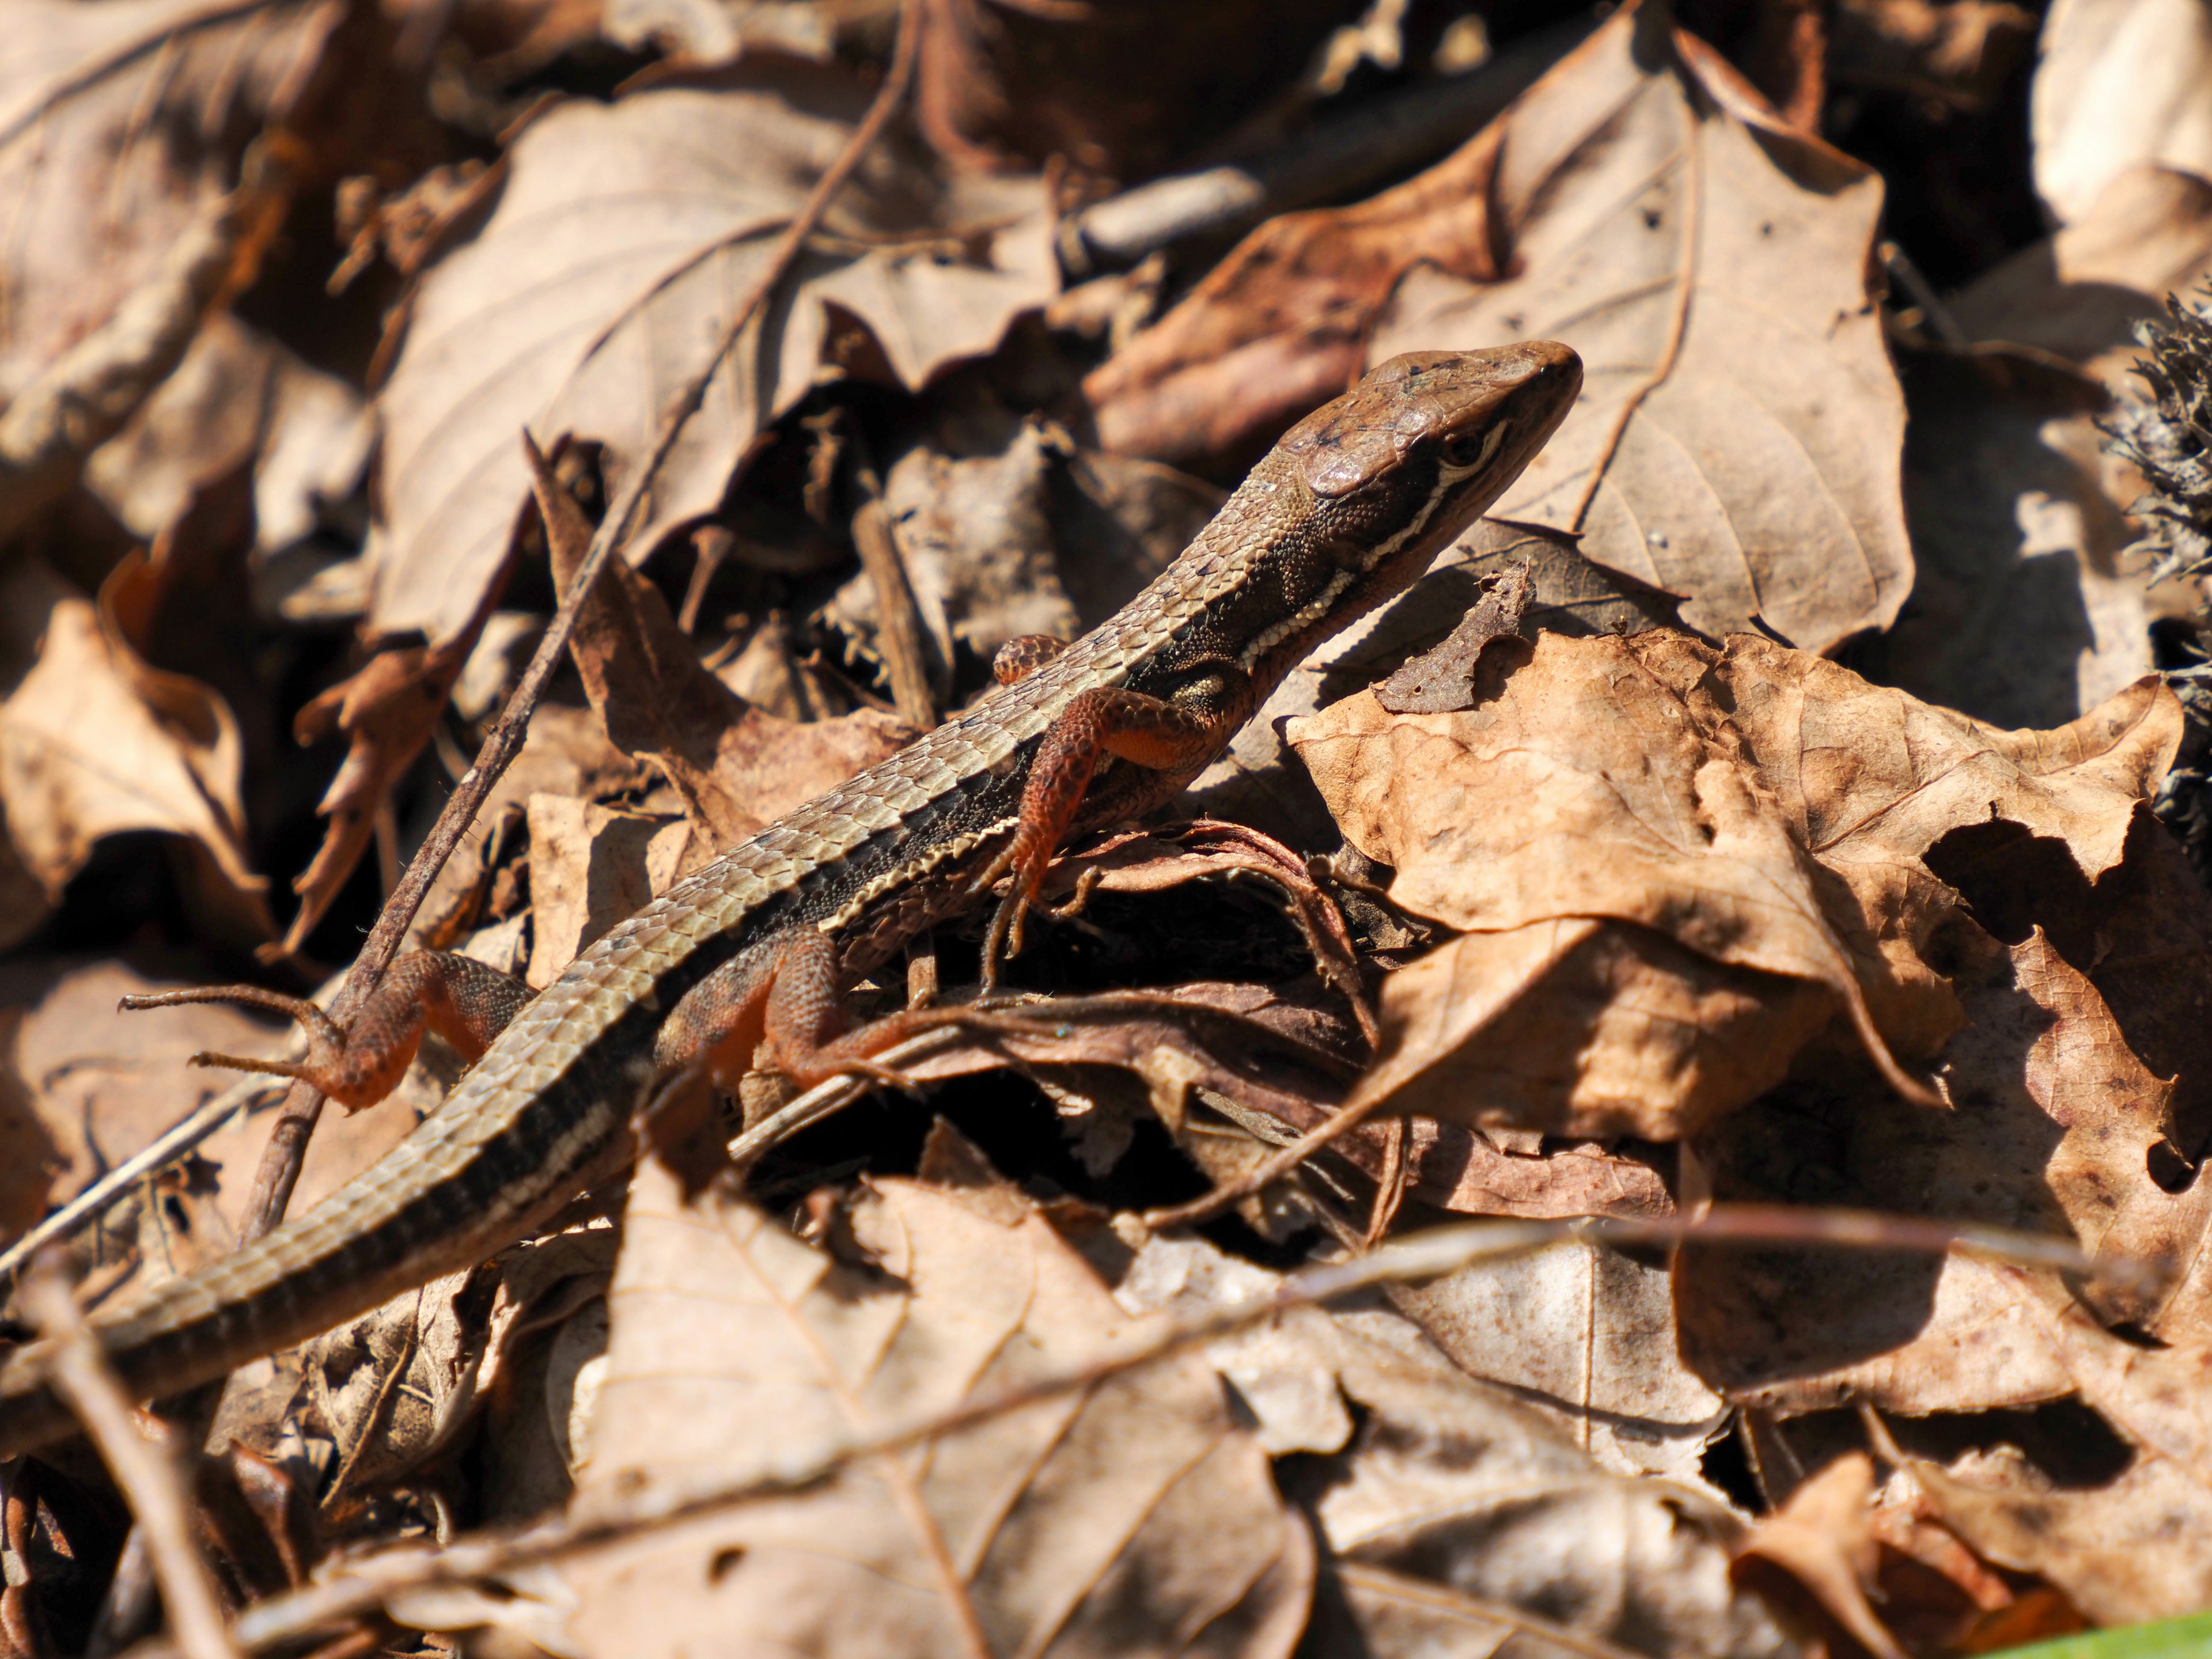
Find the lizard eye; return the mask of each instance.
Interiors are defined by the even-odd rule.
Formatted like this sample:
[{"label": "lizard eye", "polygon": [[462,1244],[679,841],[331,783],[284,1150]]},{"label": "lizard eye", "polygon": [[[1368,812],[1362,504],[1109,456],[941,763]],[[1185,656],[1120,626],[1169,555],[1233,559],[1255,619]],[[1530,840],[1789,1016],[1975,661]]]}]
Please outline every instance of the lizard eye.
[{"label": "lizard eye", "polygon": [[1440,451],[1444,463],[1455,470],[1471,469],[1486,461],[1501,444],[1506,428],[1502,422],[1483,433],[1460,433],[1446,438]]}]

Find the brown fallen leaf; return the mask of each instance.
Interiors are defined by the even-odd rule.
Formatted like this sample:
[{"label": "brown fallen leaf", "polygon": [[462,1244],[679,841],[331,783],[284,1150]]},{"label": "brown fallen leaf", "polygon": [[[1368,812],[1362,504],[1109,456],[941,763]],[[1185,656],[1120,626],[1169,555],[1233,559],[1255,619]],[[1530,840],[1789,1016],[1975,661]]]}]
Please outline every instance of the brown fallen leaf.
[{"label": "brown fallen leaf", "polygon": [[1874,1530],[1875,1471],[1871,1459],[1859,1452],[1839,1458],[1798,1487],[1781,1510],[1761,1519],[1739,1548],[1730,1568],[1736,1583],[1758,1585],[1771,1601],[1788,1600],[1816,1626],[1826,1622],[1878,1659],[1905,1659],[1905,1650],[1873,1608],[1868,1592],[1875,1587],[1880,1557]]},{"label": "brown fallen leaf", "polygon": [[[658,589],[626,565],[608,569],[580,609],[569,652],[616,747],[655,765],[682,795],[688,815],[704,834],[709,857],[903,747],[920,734],[900,720],[866,708],[831,720],[800,724],[779,718],[746,702],[702,665],[691,639],[678,627]],[[554,579],[564,592],[582,562],[592,532],[580,507],[526,436],[536,497],[545,524]],[[533,957],[533,971],[545,964],[543,954]]]},{"label": "brown fallen leaf", "polygon": [[310,700],[294,718],[294,738],[304,745],[343,733],[349,750],[317,807],[328,821],[323,840],[309,865],[291,883],[301,901],[278,948],[279,954],[296,954],[337,898],[377,830],[378,817],[393,788],[428,744],[491,608],[483,605],[464,630],[440,645],[402,647],[379,652],[355,674]]},{"label": "brown fallen leaf", "polygon": [[[2179,706],[2148,680],[2056,732],[2000,732],[1868,684],[1834,665],[1745,635],[1718,649],[1660,629],[1626,639],[1540,638],[1528,664],[1508,674],[1484,661],[1472,712],[1392,717],[1365,693],[1291,726],[1289,734],[1354,846],[1396,872],[1389,895],[1402,908],[1469,933],[1419,979],[1399,974],[1384,988],[1385,1052],[1359,1097],[1382,1102],[1437,1068],[1411,1109],[1583,1135],[1626,1132],[1664,1139],[1691,1131],[1771,1085],[1820,1023],[1804,988],[1833,999],[1892,1085],[1913,1093],[1887,1051],[1930,1058],[1963,1018],[1930,943],[1959,902],[1921,858],[1947,832],[1996,816],[2063,842],[2090,880],[2119,863],[2130,822],[2174,753]],[[1598,982],[1638,991],[1617,1001],[1624,1039],[1616,1058],[1582,1048],[1521,1050],[1502,1079],[1474,1055],[1466,1073],[1449,1058],[1505,1012],[1577,1032],[1592,1029],[1584,991],[1555,1012],[1542,997],[1547,973],[1587,943],[1598,920],[1632,925],[1602,960],[1627,946],[1634,972],[1607,965]],[[1653,977],[1677,978],[1668,1015],[1717,1018],[1650,1047]],[[1710,975],[1686,976],[1671,949],[1752,975],[1711,988]],[[1600,1099],[1574,1091],[1580,1080],[1613,1075],[1638,1085]],[[1655,1063],[1682,1083],[1654,1099],[1644,1091]],[[1706,1042],[1740,1020],[1759,1045]],[[1506,1085],[1495,1107],[1486,1092],[1534,1073],[1539,1091]],[[1392,787],[1407,776],[1428,781],[1419,793]]]},{"label": "brown fallen leaf", "polygon": [[1523,564],[1529,568],[1535,590],[1522,628],[1576,635],[1635,631],[1657,624],[1680,625],[1676,599],[1579,556],[1571,538],[1484,520],[1440,556],[1404,596],[1358,621],[1289,673],[1258,713],[1239,730],[1224,755],[1193,782],[1185,801],[1212,814],[1250,823],[1308,851],[1329,851],[1341,839],[1325,805],[1283,738],[1285,726],[1380,679],[1441,641],[1481,599],[1484,581]]},{"label": "brown fallen leaf", "polygon": [[[1231,1421],[1209,1366],[1186,1355],[860,1465],[812,1492],[753,1504],[562,1567],[579,1601],[570,1628],[587,1654],[673,1652],[702,1641],[841,1655],[1088,1651],[1173,1628],[1188,1652],[1287,1656],[1303,1626],[1314,1571],[1310,1534],[1275,1492],[1261,1447]],[[871,1183],[829,1233],[836,1251],[800,1242],[749,1206],[711,1192],[687,1206],[672,1176],[650,1163],[635,1178],[611,1303],[614,1328],[576,1504],[599,1514],[763,1474],[860,1435],[990,1395],[1097,1353],[1141,1328],[1014,1188],[948,1191],[908,1180]]]},{"label": "brown fallen leaf", "polygon": [[[375,627],[449,635],[479,603],[530,482],[514,434],[526,425],[549,453],[568,434],[605,442],[617,474],[647,452],[672,390],[703,365],[726,316],[764,273],[770,245],[849,135],[870,94],[852,76],[770,57],[709,77],[660,79],[608,106],[580,100],[550,108],[514,141],[495,204],[475,235],[448,246],[422,276],[397,329],[398,359],[376,401],[382,424],[381,514],[372,536]],[[911,144],[886,141],[830,210],[795,286],[763,308],[724,365],[665,468],[629,544],[641,560],[669,530],[716,507],[763,428],[803,397],[826,363],[918,389],[948,362],[990,349],[1016,313],[1048,299],[1057,282],[1042,188],[1036,180],[949,178],[927,165]]]},{"label": "brown fallen leaf", "polygon": [[1882,184],[1869,169],[1780,121],[1710,48],[1672,27],[1662,4],[1623,9],[1499,119],[1499,162],[1484,186],[1502,279],[1486,283],[1439,267],[1411,270],[1374,327],[1367,363],[1408,349],[1474,348],[1528,337],[1563,339],[1595,367],[1567,422],[1492,510],[1493,517],[1572,533],[1586,557],[1686,597],[1684,620],[1711,634],[1763,626],[1814,652],[1893,618],[1912,580],[1897,474],[1905,409],[1885,349],[1869,270]]},{"label": "brown fallen leaf", "polygon": [[2033,94],[2032,129],[2036,189],[2059,224],[2072,223],[2089,215],[2107,185],[2128,167],[2155,163],[2212,179],[2212,20],[2194,0],[2057,0],[2045,24]]},{"label": "brown fallen leaf", "polygon": [[1486,195],[1503,128],[1497,124],[1437,166],[1364,204],[1280,216],[1260,227],[1203,278],[1175,309],[1086,377],[1084,388],[1103,449],[1184,465],[1249,455],[1307,411],[1343,391],[1359,375],[1361,348],[1393,286],[1418,260],[1478,280],[1496,275]]},{"label": "brown fallen leaf", "polygon": [[1397,714],[1443,713],[1472,707],[1476,674],[1485,649],[1498,641],[1520,640],[1526,613],[1534,590],[1529,568],[1520,565],[1483,581],[1481,598],[1443,643],[1407,663],[1376,688],[1376,701],[1388,711]]},{"label": "brown fallen leaf", "polygon": [[[45,904],[54,904],[103,836],[155,830],[185,839],[197,863],[196,875],[239,933],[265,938],[274,928],[267,915],[264,879],[251,869],[240,792],[243,753],[236,723],[221,698],[197,682],[150,668],[87,599],[34,558],[17,557],[0,584],[0,788],[8,836],[23,868],[36,880]],[[16,919],[35,927],[37,912]]]}]

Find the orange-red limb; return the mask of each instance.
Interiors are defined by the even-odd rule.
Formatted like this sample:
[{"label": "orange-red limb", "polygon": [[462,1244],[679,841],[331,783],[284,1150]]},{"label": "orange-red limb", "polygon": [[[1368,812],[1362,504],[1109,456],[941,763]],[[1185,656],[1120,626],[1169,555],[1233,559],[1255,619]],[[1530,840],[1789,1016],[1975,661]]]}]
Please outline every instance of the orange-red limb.
[{"label": "orange-red limb", "polygon": [[349,1029],[342,1033],[313,1002],[251,986],[214,987],[122,999],[122,1007],[131,1010],[216,1002],[264,1007],[292,1017],[302,1025],[309,1040],[307,1058],[298,1063],[207,1053],[193,1055],[194,1063],[300,1079],[350,1110],[362,1109],[386,1098],[403,1078],[428,1028],[473,1064],[533,995],[525,981],[459,953],[424,951],[410,953],[392,964]]},{"label": "orange-red limb", "polygon": [[1050,860],[1075,820],[1097,765],[1109,756],[1151,770],[1170,772],[1192,767],[1212,751],[1217,736],[1213,721],[1179,705],[1121,688],[1094,688],[1074,697],[1047,731],[1027,778],[1013,840],[976,884],[980,890],[1005,874],[1011,878],[1010,890],[993,921],[983,957],[983,983],[993,985],[1000,954],[1018,954],[1022,945],[1022,919],[1042,883]]}]

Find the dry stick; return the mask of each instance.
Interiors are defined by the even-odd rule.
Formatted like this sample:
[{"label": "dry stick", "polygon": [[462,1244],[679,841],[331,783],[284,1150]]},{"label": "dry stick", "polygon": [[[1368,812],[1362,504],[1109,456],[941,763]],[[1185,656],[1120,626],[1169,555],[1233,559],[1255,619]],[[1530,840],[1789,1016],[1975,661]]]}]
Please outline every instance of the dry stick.
[{"label": "dry stick", "polygon": [[57,1257],[49,1255],[33,1266],[21,1292],[25,1309],[57,1343],[47,1369],[48,1385],[82,1424],[125,1495],[134,1517],[134,1534],[143,1539],[179,1648],[190,1659],[237,1659],[212,1579],[193,1540],[184,1480],[170,1449],[138,1432],[132,1408],[96,1339],[84,1323]]},{"label": "dry stick", "polygon": [[[1391,1283],[1431,1279],[1472,1266],[1574,1241],[1621,1246],[1672,1246],[1688,1243],[1948,1251],[2072,1273],[2091,1272],[2091,1259],[2072,1243],[2006,1231],[1856,1212],[1748,1206],[1716,1209],[1697,1221],[1613,1219],[1471,1222],[1416,1235],[1361,1257],[1291,1274],[1267,1296],[1162,1319],[1140,1339],[1103,1356],[997,1394],[818,1450],[788,1447],[780,1464],[742,1482],[658,1495],[623,1510],[569,1517],[523,1532],[464,1538],[438,1550],[404,1546],[359,1561],[337,1579],[261,1602],[241,1613],[232,1634],[248,1650],[289,1643],[379,1607],[390,1597],[438,1585],[477,1583],[592,1548],[686,1523],[709,1514],[813,1488],[856,1462],[890,1454],[1098,1383],[1122,1373],[1304,1307]],[[2110,1279],[2136,1279],[2144,1271],[2128,1262],[2103,1262],[2094,1267]]]},{"label": "dry stick", "polygon": [[852,520],[852,537],[875,597],[879,640],[892,689],[894,704],[902,718],[924,731],[937,725],[938,714],[925,656],[923,626],[910,579],[896,543],[879,483],[872,469],[863,468],[860,474],[866,498]]},{"label": "dry stick", "polygon": [[[392,961],[432,882],[525,739],[529,720],[565,652],[582,602],[617,549],[624,544],[644,498],[729,352],[789,271],[826,210],[888,124],[913,76],[918,0],[903,0],[898,40],[890,72],[846,148],[820,179],[779,240],[757,286],[732,315],[708,359],[666,408],[649,452],[610,507],[562,602],[503,713],[382,910],[330,1013],[340,1028],[349,1025]],[[247,1204],[241,1237],[258,1237],[282,1220],[325,1098],[310,1084],[295,1083],[273,1127]]]}]

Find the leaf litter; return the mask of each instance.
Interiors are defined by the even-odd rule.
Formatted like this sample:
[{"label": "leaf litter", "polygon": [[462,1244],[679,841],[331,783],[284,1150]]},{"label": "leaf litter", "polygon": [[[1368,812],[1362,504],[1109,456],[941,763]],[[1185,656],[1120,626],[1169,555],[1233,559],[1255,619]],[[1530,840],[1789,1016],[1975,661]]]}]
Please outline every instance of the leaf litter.
[{"label": "leaf litter", "polygon": [[[932,1032],[900,1063],[921,1099],[839,1084],[794,1102],[758,1074],[708,1125],[515,1248],[237,1375],[204,1430],[198,1520],[241,1644],[337,1638],[357,1651],[1068,1652],[1954,1655],[2212,1605],[2210,898],[2166,823],[2209,743],[2193,714],[2203,574],[2152,580],[2136,467],[2106,428],[2146,418],[2138,329],[2212,270],[2196,9],[2178,0],[1626,5],[1540,40],[1504,6],[1304,8],[1297,51],[1224,59],[1220,18],[1153,31],[1152,83],[1216,88],[1213,107],[1146,102],[1122,19],[844,0],[733,8],[54,7],[26,3],[0,69],[0,174],[19,185],[0,279],[0,509],[10,604],[0,689],[1,1244],[54,1210],[89,1298],[217,1259],[242,1235],[276,1092],[250,1093],[141,1179],[102,1177],[224,1094],[191,1052],[275,1053],[284,1035],[220,1007],[114,1014],[119,994],[232,978],[326,993],[504,702],[613,501],[645,493],[520,748],[415,915],[410,937],[546,982],[635,908],[979,693],[1005,641],[1093,625],[1164,567],[1281,429],[1392,352],[1561,338],[1591,368],[1582,404],[1508,496],[1415,585],[1299,665],[1180,803],[1065,850],[1000,1024]],[[1163,197],[1493,69],[1527,88],[1492,121],[1431,136],[1249,231],[1164,229],[1144,266],[1100,274],[1080,215]],[[144,1587],[103,1596],[126,1514],[94,1459],[69,1453],[0,1468],[9,1516],[0,1653],[57,1655],[151,1632]],[[919,30],[920,93],[860,155],[647,478],[655,434],[869,110],[904,30]],[[395,1100],[314,1135],[293,1211],[373,1164],[440,1101],[462,1063],[429,1041]],[[1410,1267],[1324,1305],[1276,1305],[1296,1268],[1361,1262],[1468,1217],[1536,1229],[1511,1250]],[[860,1014],[970,994],[981,927],[956,919],[855,988]],[[1754,1241],[1574,1233],[1577,1218],[1675,1227],[1779,1215]],[[1923,1248],[1929,1223],[2070,1244],[2079,1258]],[[1976,149],[1998,108],[2033,110],[2031,148]],[[1199,1229],[1164,1220],[1212,1192],[1240,1194]],[[1125,1367],[1188,1322],[1243,1321]]]}]

